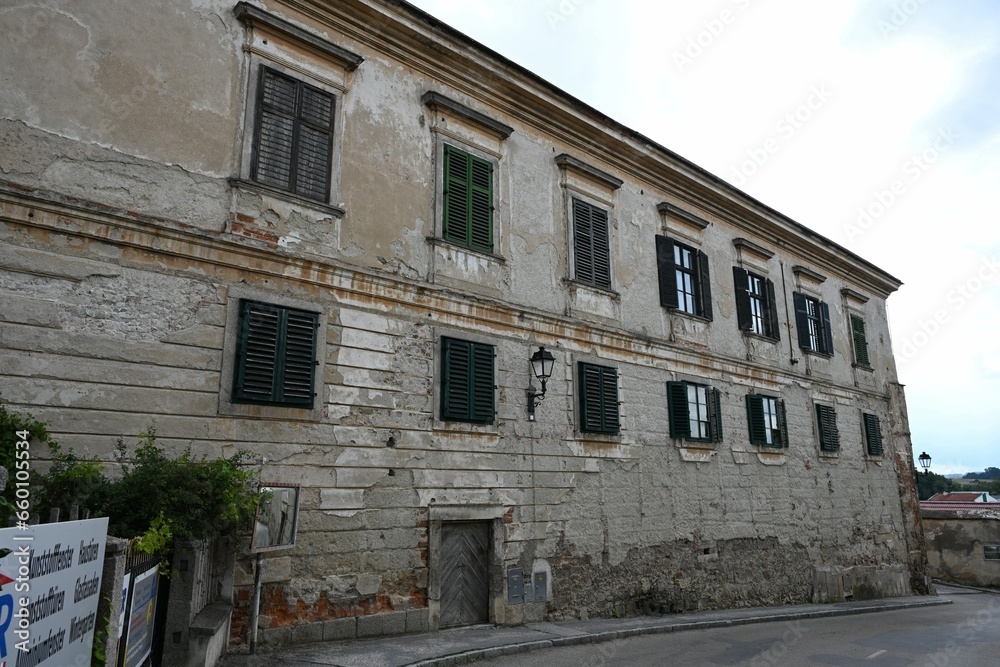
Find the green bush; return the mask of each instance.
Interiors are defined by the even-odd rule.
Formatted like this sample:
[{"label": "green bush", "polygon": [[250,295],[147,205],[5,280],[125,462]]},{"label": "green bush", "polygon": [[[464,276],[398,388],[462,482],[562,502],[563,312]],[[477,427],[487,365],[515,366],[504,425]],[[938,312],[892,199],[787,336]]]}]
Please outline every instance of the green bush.
[{"label": "green bush", "polygon": [[[172,552],[176,541],[246,533],[250,531],[260,497],[258,474],[250,468],[250,453],[241,450],[230,458],[211,459],[194,457],[189,448],[178,458],[170,458],[156,442],[154,430],[141,434],[133,449],[119,439],[115,456],[121,471],[120,476],[108,477],[101,462],[79,457],[73,451],[65,451],[50,438],[44,424],[31,417],[10,413],[0,402],[0,423],[4,440],[0,449],[0,462],[13,473],[14,452],[14,432],[28,429],[37,440],[49,446],[53,460],[48,473],[31,472],[31,512],[46,518],[51,508],[60,508],[63,517],[67,517],[72,504],[90,510],[90,517],[109,517],[109,535],[134,540],[139,549],[166,560]],[[3,496],[12,501],[11,483]],[[3,509],[0,505],[0,516],[6,525]]]}]

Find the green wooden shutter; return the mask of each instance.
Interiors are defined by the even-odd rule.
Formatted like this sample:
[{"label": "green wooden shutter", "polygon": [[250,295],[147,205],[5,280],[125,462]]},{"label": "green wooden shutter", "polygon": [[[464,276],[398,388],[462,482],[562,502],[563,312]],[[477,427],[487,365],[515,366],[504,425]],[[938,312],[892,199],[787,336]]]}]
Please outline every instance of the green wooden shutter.
[{"label": "green wooden shutter", "polygon": [[285,404],[312,407],[314,395],[314,382],[316,366],[316,351],[318,320],[318,314],[309,312],[288,309],[284,311],[285,323],[285,353],[282,359],[282,369],[279,400]]},{"label": "green wooden shutter", "polygon": [[443,239],[484,252],[493,252],[493,163],[448,145],[444,145],[444,180]]},{"label": "green wooden shutter", "polygon": [[677,286],[674,253],[674,243],[669,237],[661,235],[655,235],[655,242],[657,261],[660,302],[661,307],[678,308]]},{"label": "green wooden shutter", "polygon": [[763,406],[763,397],[759,395],[751,394],[746,395],[746,404],[748,420],[748,433],[751,444],[767,446],[766,428]]},{"label": "green wooden shutter", "polygon": [[314,399],[318,313],[296,310],[241,299],[240,306],[240,328],[232,397],[234,402],[284,405],[291,407],[312,408]]},{"label": "green wooden shutter", "polygon": [[861,317],[853,314],[850,316],[851,320],[852,335],[854,343],[856,364],[866,367],[870,367],[870,363],[864,319]]},{"label": "green wooden shutter", "polygon": [[580,281],[608,289],[611,287],[610,270],[610,248],[607,212],[578,199],[573,199],[574,239],[574,258],[575,278]]},{"label": "green wooden shutter", "polygon": [[690,438],[690,414],[687,393],[688,382],[681,382],[669,381],[667,384],[668,406],[670,438]]},{"label": "green wooden shutter", "polygon": [[775,401],[779,431],[779,436],[773,446],[780,447],[789,447],[789,437],[786,414],[785,401],[782,399]]},{"label": "green wooden shutter", "polygon": [[738,328],[743,331],[748,331],[752,330],[753,326],[751,311],[750,298],[748,286],[749,275],[747,271],[739,267],[734,266],[733,271],[738,323]]},{"label": "green wooden shutter", "polygon": [[699,310],[698,314],[710,320],[713,320],[713,313],[711,284],[709,266],[707,255],[701,251],[697,251],[696,263],[697,291],[696,300],[699,306]]},{"label": "green wooden shutter", "polygon": [[867,413],[863,413],[863,420],[867,445],[868,455],[881,457],[883,454],[883,441],[880,426],[880,421],[878,415]]},{"label": "green wooden shutter", "polygon": [[816,405],[817,422],[818,426],[820,445],[821,451],[838,451],[840,447],[839,444],[839,432],[836,423],[836,411],[832,406],[820,405]]},{"label": "green wooden shutter", "polygon": [[617,373],[616,369],[604,367],[602,369],[602,430],[606,433],[618,433],[620,429]]},{"label": "green wooden shutter", "polygon": [[441,417],[442,421],[456,421],[482,423],[493,423],[495,416],[494,355],[494,346],[448,338],[442,338],[442,364]]},{"label": "green wooden shutter", "polygon": [[821,301],[820,306],[822,318],[823,336],[822,335],[823,345],[822,353],[833,355],[834,351],[832,335],[832,328],[830,318],[829,305]]},{"label": "green wooden shutter", "polygon": [[492,424],[494,420],[495,401],[494,396],[495,389],[494,372],[494,347],[486,344],[472,343],[472,384],[471,421]]},{"label": "green wooden shutter", "polygon": [[709,420],[710,428],[710,439],[714,442],[722,442],[723,438],[722,423],[721,400],[721,393],[719,389],[711,388],[708,392]]},{"label": "green wooden shutter", "polygon": [[444,149],[444,183],[443,238],[461,245],[468,245],[469,241],[468,231],[470,215],[470,171],[469,154],[445,144]]},{"label": "green wooden shutter", "polygon": [[470,156],[471,164],[469,240],[469,247],[486,252],[493,252],[493,163],[475,156]]},{"label": "green wooden shutter", "polygon": [[807,297],[803,294],[799,292],[793,292],[793,300],[795,315],[798,344],[801,349],[808,350],[812,350],[809,333],[809,322]]},{"label": "green wooden shutter", "polygon": [[617,382],[617,371],[613,368],[606,367],[580,362],[578,368],[580,387],[579,403],[581,424],[580,431],[587,432],[614,434],[620,431]]},{"label": "green wooden shutter", "polygon": [[778,311],[776,305],[776,300],[774,284],[770,279],[764,279],[764,296],[763,303],[765,311],[764,316],[766,330],[765,332],[767,336],[776,340],[780,339],[780,325]]}]

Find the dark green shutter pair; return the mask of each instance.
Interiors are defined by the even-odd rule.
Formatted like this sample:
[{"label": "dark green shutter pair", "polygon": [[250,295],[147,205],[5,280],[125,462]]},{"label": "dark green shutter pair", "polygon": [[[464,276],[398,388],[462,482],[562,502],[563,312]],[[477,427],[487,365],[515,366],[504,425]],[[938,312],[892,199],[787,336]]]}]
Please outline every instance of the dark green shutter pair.
[{"label": "dark green shutter pair", "polygon": [[761,299],[764,331],[765,336],[776,340],[780,339],[780,328],[774,286],[771,280],[755,275],[740,267],[733,267],[734,283],[736,296],[737,316],[739,329],[745,331],[752,331],[753,325],[752,321],[751,298],[748,285],[750,276],[753,275],[760,280],[762,289]]},{"label": "dark green shutter pair", "polygon": [[880,426],[880,421],[878,415],[867,413],[863,413],[863,421],[868,453],[871,456],[881,457],[883,454],[883,441]]},{"label": "dark green shutter pair", "polygon": [[308,408],[313,408],[317,334],[320,314],[245,300],[241,300],[239,336],[232,399],[236,403],[269,404]]},{"label": "dark green shutter pair", "polygon": [[449,145],[444,145],[444,191],[443,238],[460,245],[484,252],[493,253],[493,164],[489,161],[460,150]]},{"label": "dark green shutter pair", "polygon": [[871,368],[866,334],[865,322],[863,318],[857,315],[850,314],[852,334],[854,344],[856,364],[867,368]]},{"label": "dark green shutter pair", "polygon": [[574,239],[574,278],[579,281],[606,289],[611,289],[610,262],[610,249],[607,211],[601,209],[581,200],[574,198],[572,203],[573,207]]},{"label": "dark green shutter pair", "polygon": [[442,338],[442,352],[441,420],[446,421],[456,421],[493,424],[495,415],[494,395],[495,391],[494,368],[494,346],[485,344],[449,338]]},{"label": "dark green shutter pair", "polygon": [[820,439],[820,447],[822,451],[838,451],[840,447],[839,438],[839,432],[836,423],[836,410],[831,406],[816,404],[817,421]]},{"label": "dark green shutter pair", "polygon": [[620,430],[617,372],[615,368],[580,362],[578,368],[580,392],[579,402],[581,431],[594,433],[615,434]]},{"label": "dark green shutter pair", "polygon": [[329,197],[329,187],[332,151],[334,96],[276,71],[262,66],[258,85],[257,116],[250,177],[258,182],[309,198],[326,202]]},{"label": "dark green shutter pair", "polygon": [[746,397],[749,436],[751,444],[765,447],[780,448],[788,446],[787,424],[784,399],[775,399],[778,425],[778,433],[772,433],[772,443],[767,443],[767,424],[763,405],[764,399],[768,397],[749,393]]},{"label": "dark green shutter pair", "polygon": [[722,442],[721,398],[719,389],[706,387],[706,392],[709,428],[709,435],[707,439],[691,436],[690,421],[690,408],[688,398],[688,382],[669,381],[667,385],[670,437],[699,441]]},{"label": "dark green shutter pair", "polygon": [[[671,238],[661,235],[655,235],[660,301],[662,307],[675,309],[679,307],[677,291],[676,268],[674,256],[674,247],[675,243]],[[694,265],[693,269],[695,280],[695,302],[696,314],[712,320],[713,314],[708,258],[702,251],[689,248],[692,253]]]},{"label": "dark green shutter pair", "polygon": [[[832,355],[834,351],[832,339],[832,330],[828,304],[811,298],[802,293],[793,292],[793,300],[795,311],[799,348],[806,350],[812,350],[823,354]],[[809,322],[808,303],[809,299],[815,302],[817,311],[816,316],[818,324],[817,341],[818,348],[813,350],[809,336]]]}]

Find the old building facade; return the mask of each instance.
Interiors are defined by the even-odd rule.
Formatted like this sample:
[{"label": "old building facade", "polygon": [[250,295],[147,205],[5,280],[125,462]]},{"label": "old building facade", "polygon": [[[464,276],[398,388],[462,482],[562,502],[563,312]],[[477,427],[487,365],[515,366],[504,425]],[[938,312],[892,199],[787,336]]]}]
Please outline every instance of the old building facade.
[{"label": "old building facade", "polygon": [[[296,547],[267,557],[261,624],[266,639],[283,642],[373,635],[485,621],[498,623],[924,592],[925,572],[905,406],[891,351],[885,305],[899,280],[399,0],[277,0],[252,4],[208,0],[57,2],[3,10],[5,78],[0,83],[0,379],[4,400],[49,422],[59,441],[83,454],[109,459],[115,439],[155,427],[160,443],[213,456],[249,448],[259,458],[264,480],[302,485]],[[238,565],[233,642],[246,641],[252,564]],[[529,361],[541,346],[555,359],[544,397],[529,420],[528,394],[540,391]]]}]

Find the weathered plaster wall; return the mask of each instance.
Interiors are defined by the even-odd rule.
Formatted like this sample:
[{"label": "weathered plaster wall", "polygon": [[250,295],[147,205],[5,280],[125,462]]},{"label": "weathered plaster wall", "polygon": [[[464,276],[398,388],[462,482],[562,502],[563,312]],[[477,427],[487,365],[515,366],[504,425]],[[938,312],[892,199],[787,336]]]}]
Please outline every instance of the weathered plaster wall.
[{"label": "weathered plaster wall", "polygon": [[1000,512],[994,510],[991,516],[977,516],[972,511],[964,513],[923,511],[922,518],[927,544],[927,554],[931,576],[945,581],[977,586],[1000,587],[1000,560],[985,561],[983,545],[1000,545]]},{"label": "weathered plaster wall", "polygon": [[[883,279],[841,250],[812,241],[768,212],[749,213],[717,186],[663,162],[656,173],[587,154],[599,126],[544,130],[516,103],[491,108],[454,77],[436,76],[434,60],[379,44],[381,31],[361,32],[348,18],[325,25],[275,4],[272,9],[366,58],[353,73],[258,33],[247,37],[255,47],[338,84],[341,128],[333,210],[232,185],[228,179],[245,177],[243,142],[248,65],[243,30],[225,3],[173,1],[146,4],[142,30],[117,31],[106,13],[136,11],[112,4],[0,10],[0,21],[25,37],[18,67],[0,83],[0,306],[0,375],[4,399],[50,423],[57,440],[83,454],[108,459],[116,440],[155,427],[160,444],[216,457],[247,447],[263,460],[263,479],[303,484],[301,532],[295,549],[265,559],[264,638],[282,642],[399,632],[436,626],[432,552],[436,512],[495,512],[500,549],[491,616],[496,622],[823,599],[919,590],[919,529],[914,527],[909,434],[888,340]],[[238,288],[309,302],[326,316],[320,415],[234,416],[220,410],[229,303]],[[778,343],[745,336],[737,330],[731,267],[740,260],[732,240],[743,235],[776,254],[756,268],[775,282],[780,313],[798,283],[791,267],[803,264],[828,277],[817,291],[832,308],[834,359],[802,355],[784,315]],[[438,146],[445,130],[479,144],[497,143],[499,260],[440,246],[436,208]],[[566,152],[624,181],[620,189],[597,194],[611,202],[614,297],[569,284],[567,181],[553,157]],[[695,320],[659,308],[653,236],[679,228],[656,211],[663,200],[694,211],[710,223],[694,240],[710,257],[715,320]],[[436,418],[441,335],[477,336],[497,346],[497,423],[488,427],[442,422]],[[724,442],[713,448],[690,448],[668,439],[666,381],[697,378],[722,390]],[[623,427],[617,437],[578,434],[573,370],[580,359],[618,367]],[[759,389],[785,398],[792,444],[784,453],[761,452],[747,442],[744,395]],[[516,128],[503,142],[433,113],[419,100],[431,88]],[[527,358],[542,343],[559,360],[536,422],[526,421]],[[502,573],[512,566],[550,573],[550,602],[507,606]],[[821,455],[814,429],[813,400],[836,404],[842,445],[838,455]],[[865,316],[874,371],[853,368],[847,307]],[[245,640],[251,570],[238,564],[233,638]],[[861,410],[881,416],[885,456],[865,456]],[[33,59],[51,22],[47,48],[72,66],[46,69],[39,84]],[[492,87],[529,85],[502,65],[490,65]],[[429,43],[446,39],[424,26],[412,26]],[[864,304],[842,297],[845,286],[868,297]],[[767,234],[749,223],[768,218]]]}]

